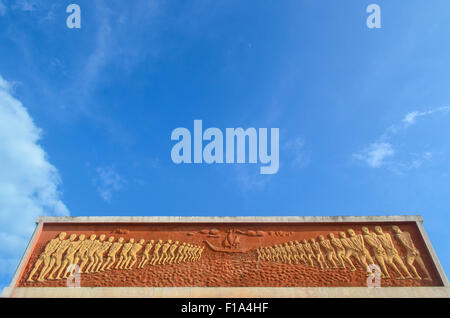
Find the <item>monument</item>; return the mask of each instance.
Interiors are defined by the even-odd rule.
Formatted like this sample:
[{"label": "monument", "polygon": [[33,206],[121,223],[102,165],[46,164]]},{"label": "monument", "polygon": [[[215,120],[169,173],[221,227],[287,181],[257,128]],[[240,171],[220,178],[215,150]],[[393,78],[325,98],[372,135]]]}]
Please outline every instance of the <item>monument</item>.
[{"label": "monument", "polygon": [[37,226],[9,287],[4,288],[2,296],[9,297],[450,297],[448,281],[422,225],[423,221],[420,216],[347,217],[42,217],[37,220]]}]

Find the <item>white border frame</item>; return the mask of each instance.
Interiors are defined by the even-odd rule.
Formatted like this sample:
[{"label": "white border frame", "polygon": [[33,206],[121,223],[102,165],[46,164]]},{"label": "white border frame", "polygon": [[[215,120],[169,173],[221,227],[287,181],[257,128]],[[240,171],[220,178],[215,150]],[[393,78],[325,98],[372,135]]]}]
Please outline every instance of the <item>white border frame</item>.
[{"label": "white border frame", "polygon": [[[39,217],[36,222],[37,226],[17,268],[9,287],[3,290],[2,297],[125,297],[246,297],[306,297],[428,297],[450,297],[450,286],[444,271],[431,244],[423,226],[423,218],[419,215],[397,215],[395,216],[269,216],[226,216],[222,217],[200,216],[187,217],[163,216],[146,216],[126,217],[108,216],[100,217],[96,216],[74,217]],[[162,288],[146,287],[135,288],[131,287],[83,287],[74,289],[61,287],[15,287],[20,274],[31,251],[45,223],[376,223],[378,222],[415,222],[424,241],[443,283],[444,287],[416,287],[412,288],[394,287],[375,288],[357,287],[297,287],[293,288],[279,287],[254,288],[250,287],[167,287]]]}]

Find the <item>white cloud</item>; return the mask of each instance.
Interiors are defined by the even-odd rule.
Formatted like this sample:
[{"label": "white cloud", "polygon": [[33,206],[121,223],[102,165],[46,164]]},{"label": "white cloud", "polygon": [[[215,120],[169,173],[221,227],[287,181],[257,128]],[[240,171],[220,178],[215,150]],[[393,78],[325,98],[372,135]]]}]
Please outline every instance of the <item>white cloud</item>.
[{"label": "white cloud", "polygon": [[107,167],[101,167],[96,169],[97,177],[94,181],[97,187],[97,190],[104,201],[105,199],[106,203],[111,201],[113,192],[118,191],[124,187],[127,181],[119,175],[115,170],[114,166],[109,166]]},{"label": "white cloud", "polygon": [[35,221],[38,216],[53,215],[69,215],[69,211],[61,200],[61,194],[59,188],[61,181],[57,170],[49,161],[46,153],[39,143],[41,136],[41,130],[37,127],[21,102],[12,96],[12,85],[6,81],[0,76],[0,222],[0,268],[8,270],[1,272],[0,279],[11,278],[12,272],[17,265],[35,226]]},{"label": "white cloud", "polygon": [[356,159],[363,161],[370,167],[377,168],[388,165],[390,170],[397,173],[402,173],[409,170],[421,167],[424,162],[431,161],[432,157],[432,152],[427,151],[415,158],[408,161],[392,161],[388,162],[384,160],[389,157],[393,157],[396,153],[394,147],[390,141],[392,137],[407,129],[407,128],[416,123],[419,118],[437,113],[450,112],[450,106],[444,106],[424,111],[413,111],[406,114],[400,122],[387,128],[383,134],[374,142],[361,151],[352,155]]},{"label": "white cloud", "polygon": [[0,76],[0,89],[1,89],[8,92],[11,91],[12,87],[12,85],[5,80]]},{"label": "white cloud", "polygon": [[388,169],[393,172],[397,174],[401,175],[411,170],[416,169],[420,167],[424,164],[431,161],[433,156],[431,152],[426,152],[422,154],[413,154],[410,156],[414,157],[408,161],[402,161],[392,162]]},{"label": "white cloud", "polygon": [[409,113],[403,118],[402,123],[403,123],[405,128],[415,123],[417,119],[417,118],[429,115],[440,112],[445,112],[450,111],[450,106],[445,106],[421,112],[417,111],[413,111]]},{"label": "white cloud", "polygon": [[402,121],[405,125],[406,126],[408,126],[414,123],[416,119],[416,118],[419,114],[419,112],[415,111],[414,111],[407,114]]},{"label": "white cloud", "polygon": [[385,159],[394,155],[394,150],[391,144],[386,142],[376,142],[371,144],[366,148],[362,151],[353,155],[353,157],[359,160],[365,161],[370,167],[376,168],[380,167],[386,163]]}]

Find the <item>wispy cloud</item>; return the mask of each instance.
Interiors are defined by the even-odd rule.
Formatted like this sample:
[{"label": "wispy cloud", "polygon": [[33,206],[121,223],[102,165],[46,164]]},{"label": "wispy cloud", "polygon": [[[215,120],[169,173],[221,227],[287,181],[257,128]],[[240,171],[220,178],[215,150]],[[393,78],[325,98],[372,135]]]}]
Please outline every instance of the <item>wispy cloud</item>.
[{"label": "wispy cloud", "polygon": [[365,149],[358,153],[353,154],[353,157],[359,160],[366,162],[369,166],[373,168],[377,168],[382,166],[386,164],[385,159],[394,155],[395,152],[391,144],[386,142],[375,142],[366,147]]},{"label": "wispy cloud", "polygon": [[415,123],[418,118],[425,116],[430,115],[441,112],[449,112],[450,110],[450,106],[445,106],[421,112],[417,111],[414,111],[409,113],[403,118],[402,123],[403,123],[405,128]]},{"label": "wispy cloud", "polygon": [[440,113],[450,112],[450,106],[445,106],[423,111],[413,111],[406,114],[400,122],[387,128],[383,134],[376,141],[371,143],[362,150],[351,155],[356,159],[365,162],[370,168],[379,168],[385,165],[390,170],[397,173],[402,173],[406,171],[418,168],[425,162],[428,162],[432,160],[432,153],[427,151],[419,155],[413,153],[413,158],[406,161],[393,160],[387,161],[388,158],[393,158],[397,153],[392,143],[391,139],[396,135],[407,130],[411,126],[417,122],[421,118],[435,114]]},{"label": "wispy cloud", "polygon": [[127,181],[121,176],[117,173],[114,166],[109,166],[105,167],[100,167],[96,169],[97,176],[94,180],[94,184],[95,184],[100,195],[104,201],[109,202],[111,201],[113,193],[122,189],[126,185]]},{"label": "wispy cloud", "polygon": [[61,183],[61,179],[57,170],[49,161],[47,154],[39,143],[41,136],[41,129],[36,126],[26,109],[18,99],[13,96],[13,85],[5,80],[0,75],[0,165],[2,169],[0,177],[0,239],[1,243],[0,248],[0,276],[11,277],[12,272],[26,246],[34,227],[37,216],[52,215],[69,215],[69,211],[62,201],[59,189]]},{"label": "wispy cloud", "polygon": [[[151,1],[131,3],[127,4],[126,11],[123,7],[104,0],[99,0],[94,2],[94,12],[97,23],[94,46],[85,61],[80,67],[78,75],[80,79],[74,87],[69,87],[80,96],[78,106],[83,107],[90,98],[92,93],[100,82],[104,80],[103,75],[112,65],[125,70],[139,64],[142,58],[152,54],[159,42],[155,45],[143,46],[142,38],[133,35],[138,34],[151,26],[155,34],[160,30],[153,25],[153,18],[157,16],[160,12],[160,7],[164,7],[164,3],[155,1]],[[90,109],[83,109],[88,115],[93,116]],[[129,16],[134,17],[128,21]]]},{"label": "wispy cloud", "polygon": [[411,154],[412,158],[408,161],[396,161],[391,163],[388,167],[389,170],[395,173],[400,175],[405,173],[411,170],[416,169],[420,167],[425,163],[431,161],[433,156],[431,152],[426,152],[422,154]]},{"label": "wispy cloud", "polygon": [[12,89],[12,87],[13,85],[5,80],[0,76],[0,89],[4,92],[2,93],[7,94],[9,95]]}]

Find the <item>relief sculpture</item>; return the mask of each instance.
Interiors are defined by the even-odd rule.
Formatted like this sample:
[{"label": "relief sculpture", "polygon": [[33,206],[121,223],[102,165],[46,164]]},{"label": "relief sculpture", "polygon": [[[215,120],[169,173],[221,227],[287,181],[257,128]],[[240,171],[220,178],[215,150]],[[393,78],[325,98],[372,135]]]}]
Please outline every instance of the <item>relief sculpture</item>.
[{"label": "relief sculpture", "polygon": [[[27,279],[28,282],[33,282],[33,276],[40,269],[37,281],[42,282],[49,280],[61,280],[61,273],[65,273],[64,279],[74,272],[74,266],[81,262],[79,269],[79,274],[89,274],[113,270],[132,270],[138,261],[138,254],[144,246],[146,240],[140,239],[137,243],[132,237],[125,244],[122,236],[114,243],[115,237],[111,236],[105,242],[106,234],[100,235],[98,241],[93,233],[87,241],[84,234],[80,235],[78,241],[75,241],[76,234],[72,234],[68,239],[64,240],[66,233],[62,232],[54,239],[50,240],[36,262]],[[185,262],[196,262],[200,260],[204,247],[189,244],[183,242],[180,246],[178,240],[174,242],[170,239],[165,242],[159,239],[154,246],[154,240],[151,240],[146,244],[137,268],[144,268],[150,260],[150,253],[152,253],[152,257],[149,265],[154,266]],[[106,259],[103,263],[105,253],[107,253]],[[51,274],[47,276],[50,271]]]},{"label": "relief sculpture", "polygon": [[[352,272],[357,270],[352,261],[351,256],[361,265],[361,270],[366,271],[372,263],[379,266],[381,270],[381,278],[392,279],[388,267],[396,274],[395,280],[413,279],[422,280],[413,264],[416,262],[424,273],[426,280],[431,280],[430,275],[408,232],[402,232],[398,226],[392,226],[391,231],[407,253],[403,258],[396,249],[389,233],[385,233],[381,226],[375,226],[373,233],[366,227],[361,227],[361,234],[356,234],[355,230],[347,229],[348,237],[344,231],[339,232],[339,239],[332,233],[327,234],[328,239],[323,235],[317,236],[318,242],[313,238],[303,239],[301,243],[297,241],[291,241],[276,245],[257,248],[256,261],[279,262],[290,264],[300,264],[312,267],[316,265],[322,270],[335,269],[339,268],[346,269],[346,263]],[[404,259],[415,276],[413,278],[403,260]],[[367,275],[371,274],[370,270]]]},{"label": "relief sculpture", "polygon": [[421,257],[420,253],[415,247],[410,234],[407,232],[402,232],[398,226],[393,226],[392,228],[395,234],[394,235],[396,239],[400,242],[402,246],[406,251],[406,262],[415,276],[415,278],[420,280],[421,278],[413,264],[417,261],[418,265],[423,271],[425,275],[425,280],[431,280],[430,275],[426,267],[424,262]]},{"label": "relief sculpture", "polygon": [[[435,282],[431,273],[430,262],[426,261],[409,231],[404,231],[397,225],[354,226],[345,228],[337,228],[332,231],[316,230],[309,232],[267,229],[226,227],[203,230],[185,230],[170,238],[170,231],[160,237],[155,234],[140,232],[134,236],[132,229],[109,230],[102,233],[62,231],[50,237],[35,249],[32,260],[22,276],[21,284],[25,286],[64,286],[64,279],[72,275],[76,264],[82,281],[91,286],[102,286],[106,284],[129,284],[143,286],[182,286],[200,284],[204,286],[233,286],[244,280],[251,286],[319,286],[363,286],[374,265],[379,266],[382,281],[389,286],[427,286]],[[197,280],[190,279],[191,275],[199,275]],[[161,277],[169,277],[166,283]]]}]

